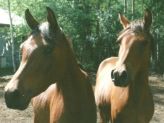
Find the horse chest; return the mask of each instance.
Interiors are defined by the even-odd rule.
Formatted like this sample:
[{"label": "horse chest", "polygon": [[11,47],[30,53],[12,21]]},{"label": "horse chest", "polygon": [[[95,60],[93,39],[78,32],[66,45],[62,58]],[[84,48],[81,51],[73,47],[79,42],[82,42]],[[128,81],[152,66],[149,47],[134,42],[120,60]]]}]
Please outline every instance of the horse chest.
[{"label": "horse chest", "polygon": [[[127,95],[124,91],[125,94],[124,95],[122,91],[122,98],[120,94],[116,95],[116,93],[112,93],[115,94],[113,97],[111,104],[111,118],[115,121],[114,123],[119,121],[120,122],[121,120],[121,123],[140,123],[148,121],[151,119],[153,112],[153,102],[150,92],[149,94],[147,90],[145,93],[141,93],[143,92],[141,91],[136,94],[138,95],[129,95],[129,97],[127,92]],[[128,120],[127,118],[128,116]]]},{"label": "horse chest", "polygon": [[87,97],[87,92],[86,94],[81,92],[71,93],[69,95],[68,91],[67,94],[61,92],[57,94],[60,95],[58,100],[55,98],[59,96],[55,96],[55,97],[52,101],[52,106],[51,110],[52,110],[50,115],[51,119],[52,119],[50,123],[93,123],[93,122],[95,123],[96,117],[94,112],[96,112],[95,109],[95,105],[92,104],[92,98]]}]

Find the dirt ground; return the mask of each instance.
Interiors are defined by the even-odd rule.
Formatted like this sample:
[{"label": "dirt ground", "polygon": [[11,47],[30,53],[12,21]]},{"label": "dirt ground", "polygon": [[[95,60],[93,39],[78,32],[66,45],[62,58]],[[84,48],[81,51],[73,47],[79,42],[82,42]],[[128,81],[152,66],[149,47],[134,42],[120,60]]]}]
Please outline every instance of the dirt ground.
[{"label": "dirt ground", "polygon": [[31,105],[29,105],[29,106],[26,110],[22,111],[20,111],[9,109],[6,107],[4,99],[4,88],[8,81],[10,80],[11,76],[7,76],[3,77],[0,77],[0,123],[33,123],[32,116],[33,118],[33,113]]},{"label": "dirt ground", "polygon": [[[0,77],[0,123],[33,123],[33,113],[31,105],[24,111],[20,111],[9,109],[6,107],[3,96],[4,95],[4,91],[3,91],[7,81],[12,77],[10,76],[6,76],[4,77]],[[150,123],[164,123],[164,77],[155,75],[149,77],[150,81],[150,87],[151,87],[154,98],[155,106],[155,112],[153,117]]]}]

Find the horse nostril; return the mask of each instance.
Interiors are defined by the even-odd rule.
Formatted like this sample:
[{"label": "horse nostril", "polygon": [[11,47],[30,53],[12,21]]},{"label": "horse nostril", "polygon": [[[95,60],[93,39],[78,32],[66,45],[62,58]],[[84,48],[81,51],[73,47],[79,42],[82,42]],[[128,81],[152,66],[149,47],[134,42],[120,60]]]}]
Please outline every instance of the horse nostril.
[{"label": "horse nostril", "polygon": [[113,70],[111,72],[111,77],[113,82],[118,81],[119,75],[119,73],[117,71]]},{"label": "horse nostril", "polygon": [[113,80],[114,76],[114,70],[112,70],[111,73],[111,77]]},{"label": "horse nostril", "polygon": [[118,86],[123,86],[127,85],[128,80],[128,76],[127,71],[123,70],[125,71],[119,72],[115,70],[112,70],[111,73],[111,78],[115,85]]},{"label": "horse nostril", "polygon": [[127,81],[128,77],[128,75],[126,71],[123,71],[121,75],[120,74],[120,79],[125,82]]},{"label": "horse nostril", "polygon": [[4,95],[6,103],[9,104],[13,102],[13,101],[18,99],[20,95],[19,91],[16,89],[17,90],[9,91],[5,92],[5,95]]},{"label": "horse nostril", "polygon": [[18,90],[14,90],[14,92],[12,92],[12,96],[16,98],[20,96],[20,94]]}]

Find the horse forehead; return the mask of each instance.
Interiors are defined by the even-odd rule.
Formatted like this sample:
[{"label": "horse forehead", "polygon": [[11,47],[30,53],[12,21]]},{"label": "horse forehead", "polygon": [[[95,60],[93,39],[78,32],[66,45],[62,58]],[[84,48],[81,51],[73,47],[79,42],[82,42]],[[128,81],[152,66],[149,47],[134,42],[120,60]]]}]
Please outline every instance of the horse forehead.
[{"label": "horse forehead", "polygon": [[47,22],[45,22],[39,25],[39,30],[40,30],[42,34],[46,35],[50,35],[49,32],[50,34],[49,29],[49,23]]},{"label": "horse forehead", "polygon": [[133,41],[134,43],[135,37],[133,33],[130,34],[127,34],[123,37],[121,42],[123,43],[121,44],[127,45],[132,43]]},{"label": "horse forehead", "polygon": [[132,33],[127,35],[122,39],[127,43],[125,44],[129,43],[142,42],[146,40],[146,39],[145,35],[141,33],[142,34],[138,34]]}]

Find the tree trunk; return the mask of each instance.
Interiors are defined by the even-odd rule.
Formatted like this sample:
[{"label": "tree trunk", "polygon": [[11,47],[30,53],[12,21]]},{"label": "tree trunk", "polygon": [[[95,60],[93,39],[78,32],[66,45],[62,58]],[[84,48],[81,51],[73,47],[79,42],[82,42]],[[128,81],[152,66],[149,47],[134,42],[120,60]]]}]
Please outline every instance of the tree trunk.
[{"label": "tree trunk", "polygon": [[144,0],[142,0],[142,13],[144,13]]},{"label": "tree trunk", "polygon": [[132,19],[133,19],[135,11],[135,0],[132,0]]},{"label": "tree trunk", "polygon": [[14,44],[13,31],[12,19],[11,15],[10,4],[10,0],[8,0],[8,9],[9,13],[10,25],[10,30],[11,42],[12,46],[11,44],[12,49],[11,53],[12,51],[12,58],[13,72],[17,71],[16,70],[15,59],[15,52],[14,54],[15,49]]},{"label": "tree trunk", "polygon": [[[159,29],[156,29],[156,40],[157,38],[156,43],[156,55],[155,53],[156,57],[155,61],[156,60],[155,62],[155,66],[157,66],[157,68],[156,68],[158,73],[161,73],[161,64],[159,58],[160,51],[159,53],[160,50],[158,49],[160,48],[159,45],[159,40],[158,42],[159,36]],[[156,13],[156,19],[158,23],[160,21],[158,20],[159,18],[159,15],[160,14]],[[157,12],[157,8],[158,6],[156,2],[156,4],[156,10]]]},{"label": "tree trunk", "polygon": [[124,14],[128,13],[127,12],[127,0],[124,0]]}]

